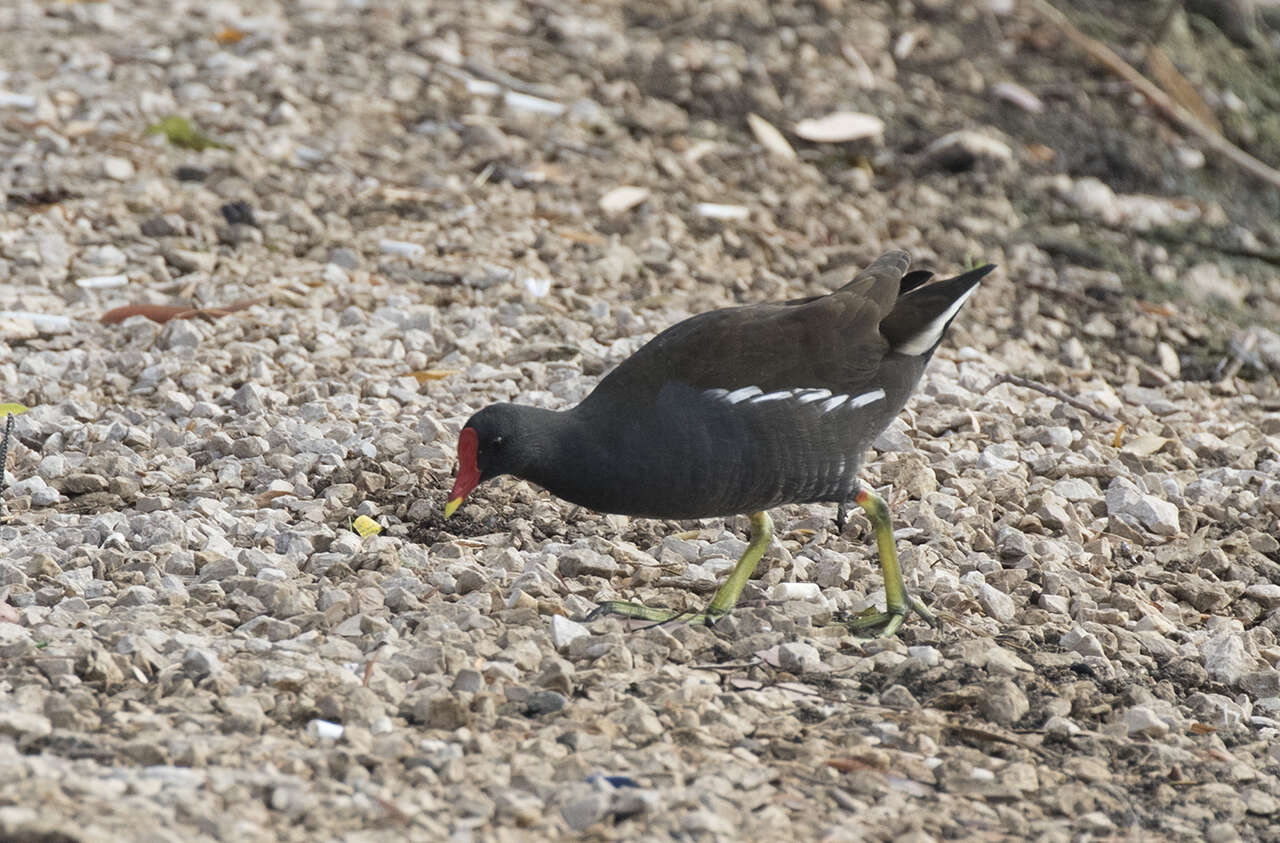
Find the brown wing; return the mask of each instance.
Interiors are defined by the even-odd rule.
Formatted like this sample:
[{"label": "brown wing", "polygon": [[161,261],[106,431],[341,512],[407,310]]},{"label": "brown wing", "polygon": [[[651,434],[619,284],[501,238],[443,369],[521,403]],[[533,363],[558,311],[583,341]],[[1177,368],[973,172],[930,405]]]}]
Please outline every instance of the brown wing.
[{"label": "brown wing", "polygon": [[651,403],[666,383],[677,382],[704,389],[735,389],[754,385],[766,392],[802,388],[824,388],[836,393],[856,393],[874,386],[874,375],[890,346],[880,333],[879,323],[892,309],[898,286],[910,260],[904,251],[885,254],[835,293],[794,304],[769,303],[718,310],[692,317],[659,334],[606,377],[593,395],[607,395],[610,401]]}]

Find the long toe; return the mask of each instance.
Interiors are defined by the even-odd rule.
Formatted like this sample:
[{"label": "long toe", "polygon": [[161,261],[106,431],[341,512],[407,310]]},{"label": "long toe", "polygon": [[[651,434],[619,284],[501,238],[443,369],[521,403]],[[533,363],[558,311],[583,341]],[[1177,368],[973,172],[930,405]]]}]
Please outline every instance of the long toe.
[{"label": "long toe", "polygon": [[623,617],[657,623],[662,623],[679,618],[683,613],[671,609],[650,607],[638,603],[623,601],[605,601],[600,604],[582,620],[587,622],[610,616]]},{"label": "long toe", "polygon": [[870,609],[843,622],[854,634],[864,634],[870,637],[891,637],[896,634],[908,616],[914,613],[918,615],[933,628],[941,628],[941,623],[937,616],[921,601],[913,595],[907,594],[906,605],[899,607],[891,607],[886,611]]}]

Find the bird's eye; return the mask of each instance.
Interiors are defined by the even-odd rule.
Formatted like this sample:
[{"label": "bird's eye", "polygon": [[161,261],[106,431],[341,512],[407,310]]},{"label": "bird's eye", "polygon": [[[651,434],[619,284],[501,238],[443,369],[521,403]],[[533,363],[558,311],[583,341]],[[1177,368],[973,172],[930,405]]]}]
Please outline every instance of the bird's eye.
[{"label": "bird's eye", "polygon": [[503,444],[503,436],[496,436],[492,441],[492,446],[495,448],[500,448]]}]

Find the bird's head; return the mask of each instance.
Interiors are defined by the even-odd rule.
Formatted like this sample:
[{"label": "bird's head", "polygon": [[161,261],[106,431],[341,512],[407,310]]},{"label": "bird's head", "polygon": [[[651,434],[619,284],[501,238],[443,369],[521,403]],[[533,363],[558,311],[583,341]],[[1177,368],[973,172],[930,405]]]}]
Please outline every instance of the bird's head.
[{"label": "bird's head", "polygon": [[468,494],[481,483],[504,474],[519,474],[527,461],[526,411],[530,409],[511,404],[494,404],[475,413],[460,432],[458,443],[458,473],[444,509],[445,518],[450,517],[460,506]]}]

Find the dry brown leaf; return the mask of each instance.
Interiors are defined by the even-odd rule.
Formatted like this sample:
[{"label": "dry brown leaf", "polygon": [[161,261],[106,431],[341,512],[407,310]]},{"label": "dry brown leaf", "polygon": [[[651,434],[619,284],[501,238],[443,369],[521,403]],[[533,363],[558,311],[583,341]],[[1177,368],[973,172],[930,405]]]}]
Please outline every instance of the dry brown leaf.
[{"label": "dry brown leaf", "polygon": [[1112,447],[1119,449],[1123,443],[1123,435],[1126,429],[1126,424],[1121,423],[1115,433],[1113,440]]},{"label": "dry brown leaf", "polygon": [[409,375],[415,378],[420,385],[430,381],[441,380],[451,375],[460,374],[455,370],[428,369],[409,372]]},{"label": "dry brown leaf", "polygon": [[1143,311],[1150,314],[1163,317],[1170,317],[1176,314],[1176,310],[1171,305],[1162,303],[1152,303],[1141,300],[1137,300],[1136,305]]},{"label": "dry brown leaf", "polygon": [[831,767],[841,772],[847,773],[854,772],[883,772],[879,768],[860,759],[845,757],[839,758],[831,758],[824,762],[826,766]]},{"label": "dry brown leaf", "polygon": [[281,497],[295,495],[295,492],[284,490],[269,490],[256,496],[255,501],[259,507],[264,507],[272,501]]},{"label": "dry brown leaf", "polygon": [[224,46],[237,44],[247,36],[247,33],[234,27],[229,26],[222,29],[215,37],[216,42]]},{"label": "dry brown leaf", "polygon": [[1216,733],[1217,729],[1211,725],[1200,722],[1194,722],[1189,726],[1189,731],[1193,734],[1200,735]]},{"label": "dry brown leaf", "polygon": [[572,229],[560,229],[557,233],[562,237],[573,242],[595,246],[604,245],[607,241],[599,235],[590,232],[586,232]]},{"label": "dry brown leaf", "polygon": [[1040,163],[1048,163],[1052,161],[1056,158],[1056,151],[1049,147],[1042,144],[1034,143],[1026,146],[1025,150],[1030,158]]},{"label": "dry brown leaf", "polygon": [[99,321],[105,324],[118,324],[133,316],[143,316],[151,320],[162,324],[174,319],[206,318],[210,320],[244,310],[265,300],[264,299],[238,300],[226,306],[207,308],[202,308],[180,305],[162,305],[139,303],[118,307],[104,313]]}]

